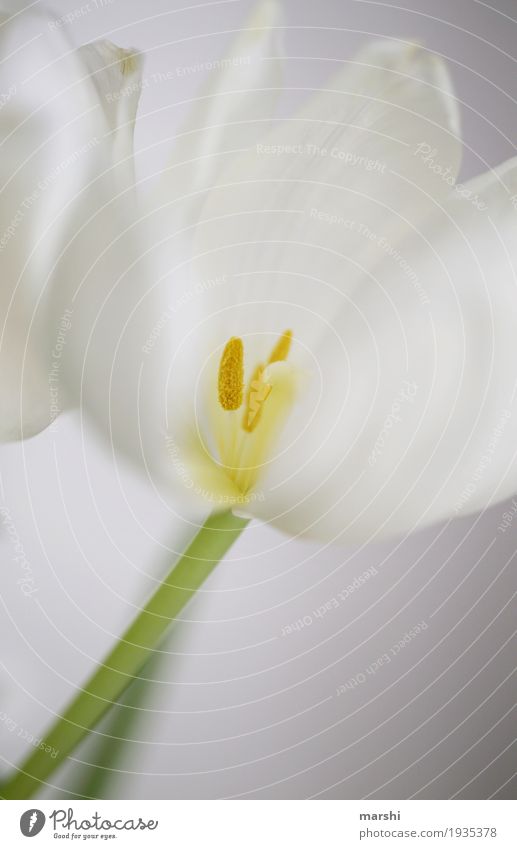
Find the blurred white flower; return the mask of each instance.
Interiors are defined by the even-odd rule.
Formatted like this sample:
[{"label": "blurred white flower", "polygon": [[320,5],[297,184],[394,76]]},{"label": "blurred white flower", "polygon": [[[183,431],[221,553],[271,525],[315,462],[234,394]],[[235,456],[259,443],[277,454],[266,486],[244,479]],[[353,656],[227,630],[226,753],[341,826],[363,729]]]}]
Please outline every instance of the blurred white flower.
[{"label": "blurred white flower", "polygon": [[[453,515],[476,511],[517,490],[515,403],[517,301],[515,286],[516,164],[514,160],[466,184],[456,184],[461,152],[457,106],[443,61],[417,44],[377,41],[351,59],[332,61],[338,68],[324,86],[280,84],[278,38],[281,23],[276,3],[266,0],[196,99],[191,120],[177,136],[173,158],[157,175],[155,191],[145,192],[145,240],[130,188],[132,124],[139,90],[137,60],[110,62],[112,48],[91,47],[67,57],[68,62],[87,61],[90,74],[79,86],[94,105],[93,78],[103,110],[92,108],[96,119],[110,124],[116,159],[108,169],[120,188],[115,202],[104,180],[99,181],[107,201],[75,205],[83,218],[66,221],[65,246],[53,269],[58,303],[75,302],[63,371],[70,391],[113,441],[185,510],[234,509],[270,522],[284,531],[326,539],[361,539],[406,532]],[[113,111],[106,111],[106,92],[119,86],[127,64],[134,82]],[[90,170],[74,167],[73,202],[92,178]],[[288,97],[301,95],[306,96],[300,110],[293,113]],[[273,122],[278,93],[279,117]]]},{"label": "blurred white flower", "polygon": [[98,296],[106,297],[114,275],[102,277],[110,266],[120,275],[120,259],[132,254],[129,238],[122,236],[134,218],[135,205],[127,202],[132,191],[132,136],[138,96],[117,98],[119,90],[139,78],[140,58],[105,41],[73,49],[62,26],[45,14],[19,12],[1,20],[0,33],[2,60],[0,67],[0,265],[3,279],[0,291],[0,385],[2,389],[1,439],[8,440],[31,436],[43,428],[67,405],[62,378],[66,347],[71,334],[84,320],[79,296],[85,273],[99,261],[98,270],[88,276],[88,297],[94,301],[95,280],[99,285]]}]

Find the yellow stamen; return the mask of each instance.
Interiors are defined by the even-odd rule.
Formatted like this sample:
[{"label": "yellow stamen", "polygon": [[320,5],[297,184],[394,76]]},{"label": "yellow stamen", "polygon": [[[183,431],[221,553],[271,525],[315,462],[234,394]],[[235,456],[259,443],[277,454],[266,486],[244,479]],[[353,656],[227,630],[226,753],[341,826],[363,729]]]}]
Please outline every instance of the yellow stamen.
[{"label": "yellow stamen", "polygon": [[243,381],[244,377],[243,356],[243,344],[241,339],[237,337],[232,337],[227,343],[224,349],[220,362],[218,378],[218,393],[219,401],[223,409],[228,411],[240,409],[243,399]]},{"label": "yellow stamen", "polygon": [[281,336],[274,347],[270,355],[268,362],[269,364],[280,361],[286,360],[290,350],[293,334],[292,330],[286,330]]},{"label": "yellow stamen", "polygon": [[218,385],[218,398],[222,409],[231,413],[218,413],[214,409],[215,439],[218,451],[217,463],[228,484],[235,488],[236,497],[246,495],[256,487],[257,482],[273,456],[272,451],[294,404],[299,385],[299,370],[283,361],[288,357],[293,336],[292,330],[286,330],[277,340],[269,357],[258,364],[244,384],[244,349],[242,339],[238,337],[231,337],[225,345],[219,364]]},{"label": "yellow stamen", "polygon": [[263,380],[263,375],[264,367],[260,365],[256,367],[251,379],[247,393],[246,400],[246,407],[243,422],[243,427],[245,431],[252,432],[258,424],[262,406],[269,395],[272,387]]}]

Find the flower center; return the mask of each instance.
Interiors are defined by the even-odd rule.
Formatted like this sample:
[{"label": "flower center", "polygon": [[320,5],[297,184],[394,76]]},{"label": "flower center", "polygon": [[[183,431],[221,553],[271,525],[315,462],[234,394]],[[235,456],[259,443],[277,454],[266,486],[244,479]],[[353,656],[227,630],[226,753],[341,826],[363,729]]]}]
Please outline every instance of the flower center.
[{"label": "flower center", "polygon": [[290,329],[281,335],[265,363],[260,363],[255,367],[247,384],[244,380],[244,345],[240,338],[232,336],[226,344],[221,357],[218,375],[218,400],[224,414],[218,417],[217,438],[220,463],[243,495],[255,487],[261,469],[270,457],[271,450],[292,407],[295,391],[295,372],[286,362],[290,351],[293,335]]}]

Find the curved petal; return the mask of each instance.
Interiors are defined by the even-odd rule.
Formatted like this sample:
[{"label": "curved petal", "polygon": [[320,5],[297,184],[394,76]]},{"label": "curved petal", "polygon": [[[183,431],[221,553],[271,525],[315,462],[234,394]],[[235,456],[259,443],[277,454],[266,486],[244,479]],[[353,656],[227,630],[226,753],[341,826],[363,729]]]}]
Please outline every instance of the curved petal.
[{"label": "curved petal", "polygon": [[[296,413],[296,421],[308,423],[300,439],[295,427],[286,432],[267,484],[267,500],[253,506],[254,512],[292,533],[353,540],[407,532],[448,517],[481,509],[517,491],[517,393],[517,240],[517,159],[488,174],[456,189],[431,225],[403,245],[395,266],[388,261],[355,292],[348,311],[341,314],[336,339],[328,338],[316,354],[322,384],[316,379]],[[424,303],[419,291],[428,293]]]},{"label": "curved petal", "polygon": [[209,193],[196,234],[194,274],[204,280],[231,276],[233,280],[199,302],[206,315],[228,307],[223,319],[227,335],[264,331],[281,332],[285,326],[295,326],[300,303],[312,318],[304,322],[303,344],[311,346],[366,273],[385,261],[386,249],[396,248],[400,241],[445,202],[455,178],[460,157],[456,108],[444,63],[421,47],[381,41],[364,50],[308,101],[299,114],[283,122],[218,177],[218,185]]},{"label": "curved petal", "polygon": [[[74,235],[92,215],[123,187],[117,167],[122,130],[115,132],[114,118],[99,97],[100,74],[94,86],[88,65],[83,62],[86,53],[92,58],[97,49],[93,46],[77,51],[71,47],[64,31],[43,14],[21,13],[1,25],[0,38],[3,59],[0,64],[0,90],[4,93],[0,113],[1,150],[0,199],[0,261],[2,273],[1,300],[0,385],[4,400],[0,429],[0,437],[8,440],[32,435],[47,425],[67,403],[66,357],[72,353],[81,317],[72,293],[86,256],[93,262],[95,242],[91,242],[60,277],[58,266],[61,253],[74,243]],[[113,222],[109,222],[105,235],[113,234]]]},{"label": "curved petal", "polygon": [[[0,264],[2,273],[1,298],[0,385],[4,400],[0,426],[0,438],[7,439],[29,436],[42,428],[54,417],[56,404],[50,384],[50,357],[39,345],[43,311],[37,306],[48,290],[48,280],[53,260],[66,232],[67,223],[61,213],[79,192],[93,161],[97,160],[101,137],[105,131],[104,121],[96,121],[97,98],[81,64],[61,31],[54,29],[45,15],[23,13],[4,21],[0,28],[1,60],[0,65],[0,90],[2,94],[0,122]],[[60,317],[59,313],[54,319],[54,341]]]},{"label": "curved petal", "polygon": [[112,135],[113,158],[128,172],[126,176],[134,178],[133,166],[133,141],[135,121],[142,85],[142,74],[143,60],[141,54],[133,49],[125,50],[107,40],[99,40],[80,47],[78,53],[90,73],[98,93],[99,104],[104,111],[108,125],[111,129]]},{"label": "curved petal", "polygon": [[195,220],[204,197],[203,192],[211,187],[218,176],[239,152],[247,148],[265,130],[273,115],[281,81],[280,42],[279,29],[282,17],[279,3],[275,0],[260,0],[242,31],[232,42],[226,56],[215,62],[206,82],[191,105],[187,122],[175,140],[173,154],[164,172],[160,174],[156,203],[160,206],[183,201],[173,211],[173,215],[191,223]]}]

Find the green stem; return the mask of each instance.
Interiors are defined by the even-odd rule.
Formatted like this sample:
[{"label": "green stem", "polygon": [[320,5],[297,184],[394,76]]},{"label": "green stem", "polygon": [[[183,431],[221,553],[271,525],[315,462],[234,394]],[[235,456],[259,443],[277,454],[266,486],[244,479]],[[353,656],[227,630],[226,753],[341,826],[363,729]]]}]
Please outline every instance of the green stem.
[{"label": "green stem", "polygon": [[161,654],[151,654],[141,671],[138,678],[134,679],[125,692],[119,703],[111,707],[107,716],[108,724],[102,729],[102,735],[92,748],[90,756],[91,764],[85,764],[75,777],[76,782],[63,798],[78,799],[108,799],[113,777],[113,771],[117,769],[129,737],[133,734],[138,722],[140,709],[152,688],[153,678],[164,659]]},{"label": "green stem", "polygon": [[43,749],[36,749],[0,789],[1,797],[7,799],[28,799],[51,774],[67,760],[68,756],[124,692],[141,670],[145,662],[161,641],[172,619],[178,615],[248,523],[228,512],[210,517],[166,578],[110,653],[45,737],[44,742],[59,752],[53,760]]}]

